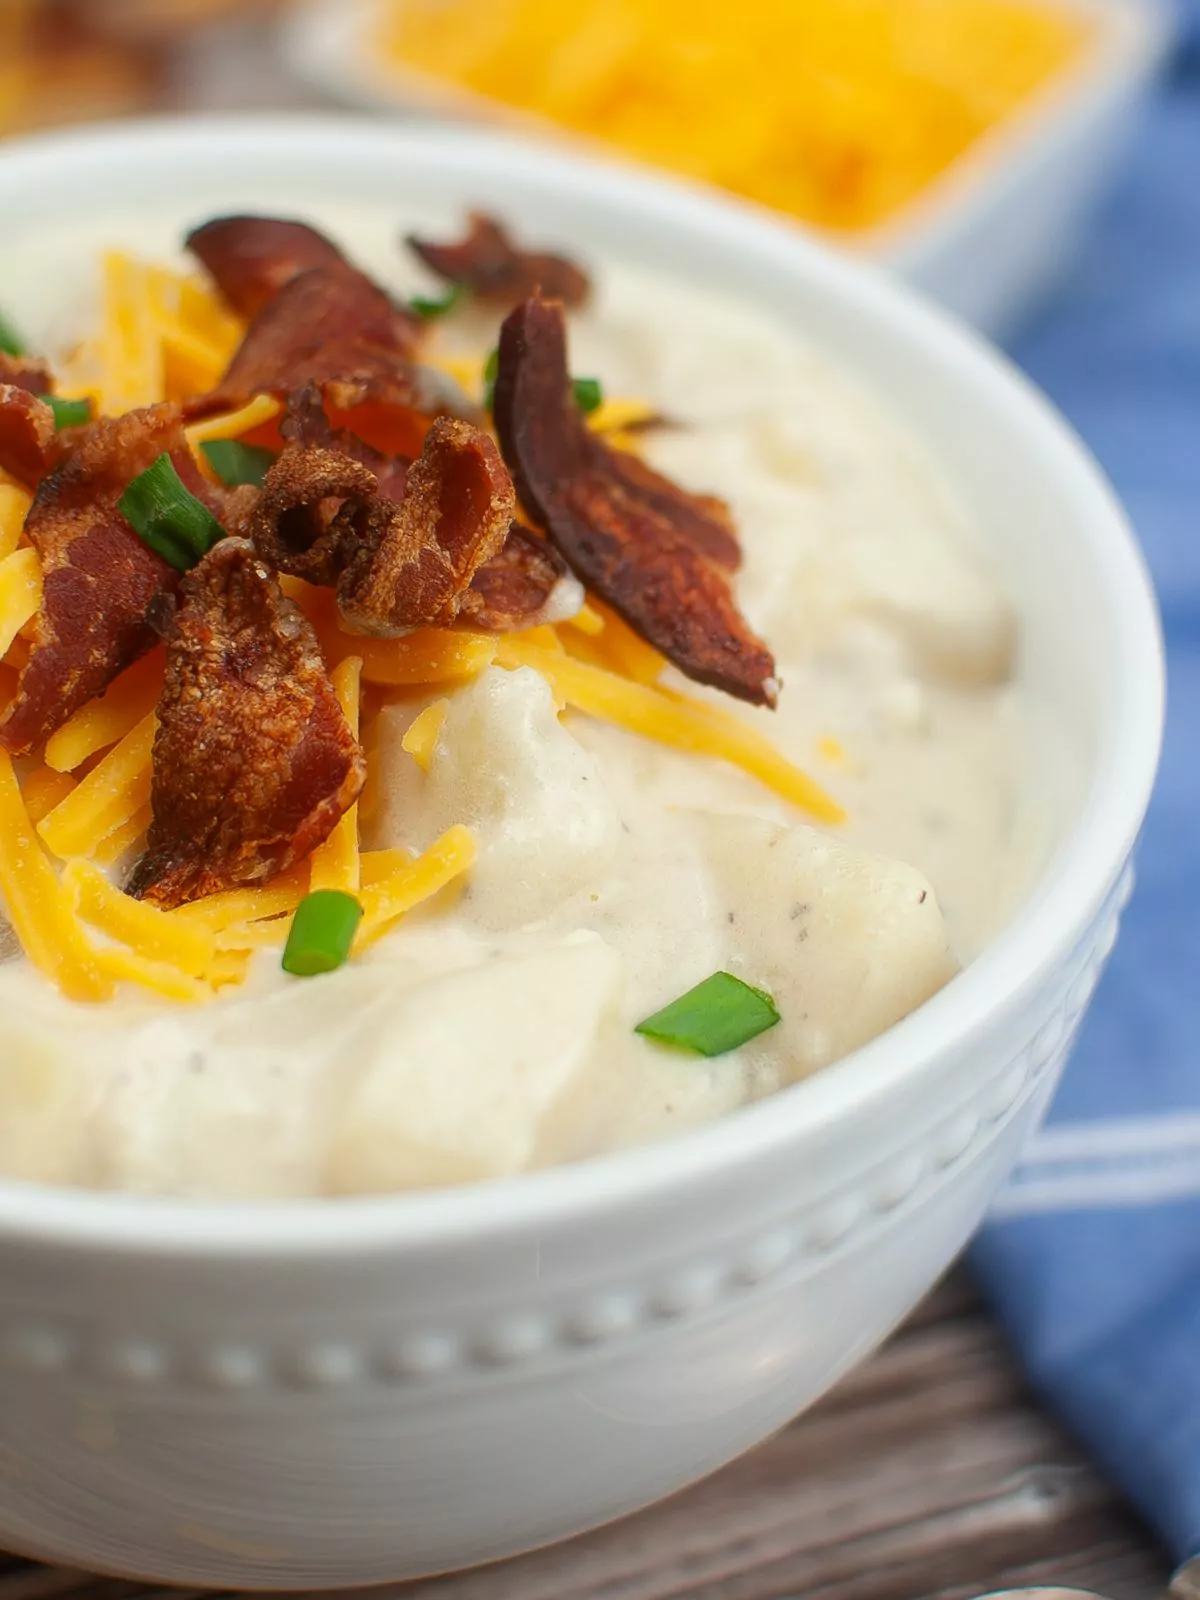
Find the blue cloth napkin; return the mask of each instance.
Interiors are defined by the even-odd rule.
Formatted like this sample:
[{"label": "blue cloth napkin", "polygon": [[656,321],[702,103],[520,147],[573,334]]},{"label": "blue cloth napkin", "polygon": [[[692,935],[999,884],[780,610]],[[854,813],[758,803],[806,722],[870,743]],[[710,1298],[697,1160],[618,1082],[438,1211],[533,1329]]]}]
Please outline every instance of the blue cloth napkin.
[{"label": "blue cloth napkin", "polygon": [[1131,510],[1159,586],[1168,641],[1171,705],[1162,775],[1138,857],[1138,892],[1044,1132],[1036,1136],[973,1249],[974,1266],[1041,1391],[1125,1488],[1180,1561],[1200,1553],[1200,0],[1189,0],[1180,55],[1142,130],[1135,159],[1064,295],[1012,343],[1012,353],[1067,413],[1098,455]]}]

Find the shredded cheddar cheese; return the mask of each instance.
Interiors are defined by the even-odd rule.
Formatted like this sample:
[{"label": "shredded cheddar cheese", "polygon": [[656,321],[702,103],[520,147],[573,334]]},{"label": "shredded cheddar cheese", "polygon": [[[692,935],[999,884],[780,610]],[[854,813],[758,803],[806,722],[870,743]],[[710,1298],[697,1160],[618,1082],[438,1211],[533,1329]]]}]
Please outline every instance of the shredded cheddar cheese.
[{"label": "shredded cheddar cheese", "polygon": [[18,634],[4,657],[4,664],[17,671],[21,671],[28,662],[30,651],[28,641]]},{"label": "shredded cheddar cheese", "polygon": [[178,294],[179,316],[186,327],[222,353],[222,361],[227,363],[233,356],[245,332],[245,323],[234,314],[206,278],[183,276],[178,278]]},{"label": "shredded cheddar cheese", "polygon": [[153,266],[148,269],[148,282],[161,348],[165,399],[179,400],[211,390],[219,383],[240,337],[241,324],[232,318],[220,318],[210,313],[205,303],[215,299],[210,290],[165,267]]},{"label": "shredded cheddar cheese", "polygon": [[16,551],[22,535],[26,518],[32,502],[30,495],[17,485],[9,483],[0,483],[0,561]]},{"label": "shredded cheddar cheese", "polygon": [[741,769],[822,822],[835,823],[845,820],[842,808],[814,779],[786,760],[772,744],[744,720],[715,706],[671,691],[636,684],[583,661],[543,650],[512,637],[501,642],[497,663],[504,667],[532,666],[548,679],[569,706],[670,746],[692,753],[713,756]]},{"label": "shredded cheddar cheese", "polygon": [[609,435],[618,434],[625,438],[629,431],[643,426],[656,415],[655,408],[641,398],[605,397],[599,406],[588,415],[587,422],[593,431]]},{"label": "shredded cheddar cheese", "polygon": [[554,651],[563,651],[565,647],[553,625],[544,624],[525,630],[520,636],[528,642],[536,646]]},{"label": "shredded cheddar cheese", "polygon": [[586,602],[577,614],[563,622],[563,626],[571,627],[588,636],[596,636],[602,633],[605,627],[605,618],[592,603]]},{"label": "shredded cheddar cheese", "polygon": [[389,0],[381,6],[375,55],[557,124],[639,160],[713,184],[833,230],[859,230],[882,222],[914,199],[972,145],[1074,62],[1093,30],[1081,8],[1032,0],[740,0],[573,0]]},{"label": "shredded cheddar cheese", "polygon": [[249,969],[252,952],[241,950],[219,950],[214,959],[208,975],[209,979],[215,989],[240,985],[245,982]]},{"label": "shredded cheddar cheese", "polygon": [[322,635],[327,659],[340,660],[352,652],[361,656],[363,680],[374,684],[399,687],[448,682],[477,676],[495,657],[498,646],[496,636],[435,629],[418,629],[407,635],[390,640],[358,638],[344,633]]},{"label": "shredded cheddar cheese", "polygon": [[152,819],[151,807],[148,803],[136,810],[128,820],[112,830],[102,838],[94,850],[91,859],[101,866],[111,866],[137,845],[146,834]]},{"label": "shredded cheddar cheese", "polygon": [[194,978],[203,978],[216,952],[212,933],[204,927],[123,893],[111,884],[104,874],[88,861],[79,859],[67,863],[60,880],[74,910],[86,921],[148,961],[167,964]]},{"label": "shredded cheddar cheese", "polygon": [[363,852],[361,859],[361,886],[366,887],[377,884],[409,865],[416,859],[413,852],[403,848],[395,847]]},{"label": "shredded cheddar cheese", "polygon": [[104,302],[103,375],[99,397],[102,409],[111,416],[160,401],[164,392],[163,355],[154,313],[154,303],[149,266],[121,251],[108,252],[103,263]]},{"label": "shredded cheddar cheese", "polygon": [[[567,633],[565,641],[568,652],[639,684],[648,685],[656,683],[666,665],[665,658],[608,607],[592,600],[591,605],[602,622],[602,631],[596,635]],[[535,642],[529,632],[522,636],[530,642]]]},{"label": "shredded cheddar cheese", "polygon": [[[360,875],[358,829],[358,808],[356,803],[344,813],[326,841],[313,852],[311,859],[311,890],[330,889],[356,895],[359,887]],[[359,734],[362,662],[359,657],[348,657],[335,668],[331,676],[333,685],[346,720],[355,736]]]},{"label": "shredded cheddar cheese", "polygon": [[282,409],[281,401],[270,395],[259,395],[237,410],[218,414],[189,426],[185,431],[189,444],[195,453],[202,443],[215,441],[238,439],[277,417]]},{"label": "shredded cheddar cheese", "polygon": [[91,856],[104,838],[129,821],[149,801],[152,750],[157,721],[153,712],[144,717],[37,826],[43,840],[60,859]]},{"label": "shredded cheddar cheese", "polygon": [[439,735],[445,719],[448,703],[444,698],[430,703],[410,724],[401,741],[403,750],[411,755],[423,772],[429,771]]},{"label": "shredded cheddar cheese", "polygon": [[94,954],[96,963],[103,975],[115,981],[133,983],[171,1001],[187,1004],[201,1003],[211,998],[213,991],[211,985],[188,975],[173,965],[148,959],[135,950],[116,944],[99,947]]},{"label": "shredded cheddar cheese", "polygon": [[358,802],[360,829],[369,828],[378,814],[381,796],[381,767],[379,750],[380,734],[380,722],[378,717],[372,717],[367,722],[362,733],[361,740],[366,766],[366,780]]},{"label": "shredded cheddar cheese", "polygon": [[217,386],[226,366],[218,350],[192,331],[168,315],[160,318],[159,330],[163,361],[165,398],[175,400],[206,392]]},{"label": "shredded cheddar cheese", "polygon": [[112,980],[101,968],[43,850],[22,799],[9,754],[0,749],[0,888],[9,920],[30,960],[70,998],[90,1002],[110,997]]},{"label": "shredded cheddar cheese", "polygon": [[235,923],[216,932],[213,937],[218,952],[249,952],[256,949],[284,944],[292,922],[290,916],[284,915],[255,921]]},{"label": "shredded cheddar cheese", "polygon": [[229,890],[194,901],[178,908],[174,915],[197,924],[217,934],[237,925],[275,917],[292,912],[309,891],[309,870],[306,863],[288,873],[277,877],[261,887]]},{"label": "shredded cheddar cheese", "polygon": [[22,795],[28,814],[35,825],[76,788],[76,780],[69,774],[56,771],[46,764],[36,769],[23,779],[21,786]]},{"label": "shredded cheddar cheese", "polygon": [[484,360],[480,358],[466,357],[433,356],[431,364],[451,377],[469,398],[481,403],[484,393]]},{"label": "shredded cheddar cheese", "polygon": [[87,702],[46,741],[46,765],[60,772],[73,772],[92,756],[119,741],[156,708],[162,687],[164,667],[163,653],[158,649],[120,674],[101,698]]},{"label": "shredded cheddar cheese", "polygon": [[467,871],[476,857],[475,838],[467,828],[457,825],[447,830],[430,848],[383,879],[363,889],[360,895],[364,915],[355,940],[354,950],[359,951],[370,945],[402,916],[446,887]]},{"label": "shredded cheddar cheese", "polygon": [[23,627],[33,619],[41,605],[42,591],[41,563],[37,553],[31,548],[18,549],[0,560],[0,657],[5,656]]}]

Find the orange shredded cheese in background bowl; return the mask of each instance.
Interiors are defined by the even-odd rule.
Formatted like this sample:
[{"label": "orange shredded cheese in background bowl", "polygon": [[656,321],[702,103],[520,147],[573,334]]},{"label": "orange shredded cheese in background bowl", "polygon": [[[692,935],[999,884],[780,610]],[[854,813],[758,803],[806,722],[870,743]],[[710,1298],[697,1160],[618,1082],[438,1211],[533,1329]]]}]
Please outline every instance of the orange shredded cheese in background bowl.
[{"label": "orange shredded cheese in background bowl", "polygon": [[883,222],[915,198],[977,141],[1081,56],[1090,26],[1078,13],[1045,0],[742,0],[580,0],[565,6],[555,0],[392,0],[383,9],[375,50],[378,57],[610,145],[629,157],[721,187],[826,228],[853,232]]}]

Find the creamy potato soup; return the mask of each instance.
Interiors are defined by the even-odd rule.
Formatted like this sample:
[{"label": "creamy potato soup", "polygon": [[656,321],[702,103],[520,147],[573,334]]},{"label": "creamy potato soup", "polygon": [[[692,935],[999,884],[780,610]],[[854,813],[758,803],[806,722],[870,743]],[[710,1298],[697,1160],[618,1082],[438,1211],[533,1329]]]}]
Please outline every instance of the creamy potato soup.
[{"label": "creamy potato soup", "polygon": [[[1046,838],[1030,793],[1024,708],[1012,680],[1013,612],[951,490],[900,418],[888,414],[810,343],[747,304],[616,262],[586,261],[593,289],[566,317],[571,374],[594,379],[570,459],[610,470],[623,450],[687,493],[726,501],[741,553],[740,567],[708,555],[692,582],[730,596],[748,639],[733,650],[750,686],[727,693],[643,606],[682,604],[642,567],[599,577],[557,519],[570,495],[523,454],[520,359],[502,339],[499,371],[485,371],[507,304],[470,290],[431,313],[447,290],[414,256],[397,247],[398,218],[327,207],[312,220],[399,301],[426,301],[415,349],[439,397],[415,407],[451,416],[390,453],[378,438],[346,470],[368,474],[331,491],[328,481],[300,507],[312,527],[344,533],[341,556],[313,578],[268,554],[267,532],[294,540],[298,489],[263,511],[285,456],[346,450],[355,407],[327,408],[316,446],[290,418],[291,375],[241,392],[220,388],[224,365],[263,313],[178,250],[204,215],[113,221],[104,236],[51,229],[5,257],[0,304],[30,350],[46,354],[59,395],[92,399],[91,415],[181,401],[187,448],[162,445],[190,493],[220,525],[203,558],[155,571],[151,637],[109,673],[107,690],[45,716],[30,744],[11,739],[0,848],[0,1176],[150,1195],[253,1199],[402,1190],[496,1178],[667,1136],[724,1115],[826,1067],[907,1015],[954,976],[1002,926],[1028,887]],[[429,612],[375,606],[377,570],[352,597],[346,573],[363,573],[345,539],[381,549],[435,476],[431,440],[490,475],[497,531],[472,526],[494,562],[505,547],[513,478],[535,561],[548,530],[556,561],[538,610],[504,622],[452,584]],[[304,686],[308,739],[318,717],[345,760],[302,823],[247,821],[233,851],[207,831],[209,814],[248,788],[239,757],[257,761],[266,712],[240,721],[240,665],[210,684],[212,634],[251,588],[277,692]],[[310,976],[284,969],[312,888],[358,901],[363,919],[342,963]],[[52,538],[34,527],[47,490],[10,467],[4,515],[17,517],[0,571],[52,588]],[[688,1047],[688,1030],[636,1031],[713,975],[736,983],[707,988],[696,1028],[771,1012],[749,1038],[712,1056]],[[205,445],[248,405],[255,468],[222,485]],[[43,648],[31,610],[8,641],[4,699]],[[105,515],[160,555],[153,522],[110,488]],[[374,489],[396,456],[418,457],[384,510]],[[47,483],[84,444],[45,445]],[[37,940],[67,939],[75,977]],[[482,402],[495,382],[498,450]]]}]

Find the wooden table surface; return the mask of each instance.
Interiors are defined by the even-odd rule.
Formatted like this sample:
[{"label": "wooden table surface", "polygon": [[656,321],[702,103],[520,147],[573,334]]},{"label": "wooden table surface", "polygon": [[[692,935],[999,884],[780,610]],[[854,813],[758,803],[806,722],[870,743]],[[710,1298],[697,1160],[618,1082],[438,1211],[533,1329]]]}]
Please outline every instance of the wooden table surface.
[{"label": "wooden table surface", "polygon": [[[1051,1583],[1096,1590],[1114,1600],[1163,1600],[1168,1576],[1166,1561],[1111,1487],[1033,1401],[995,1329],[960,1275],[939,1289],[881,1352],[802,1419],[715,1477],[650,1510],[572,1542],[474,1572],[372,1591],[391,1600],[965,1600],[996,1588]],[[0,1600],[148,1600],[156,1591],[143,1586],[0,1558]]]}]

